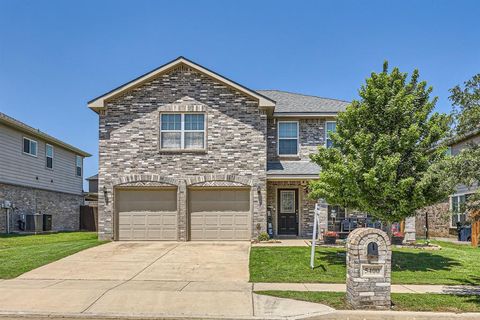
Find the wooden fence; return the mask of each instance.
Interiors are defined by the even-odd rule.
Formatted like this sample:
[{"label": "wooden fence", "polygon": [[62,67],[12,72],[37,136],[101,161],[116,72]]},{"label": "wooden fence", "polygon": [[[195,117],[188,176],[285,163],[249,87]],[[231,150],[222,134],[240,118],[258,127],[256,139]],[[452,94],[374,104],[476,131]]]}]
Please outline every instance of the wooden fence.
[{"label": "wooden fence", "polygon": [[98,209],[97,207],[85,206],[80,206],[80,230],[87,231],[97,231],[97,225]]}]

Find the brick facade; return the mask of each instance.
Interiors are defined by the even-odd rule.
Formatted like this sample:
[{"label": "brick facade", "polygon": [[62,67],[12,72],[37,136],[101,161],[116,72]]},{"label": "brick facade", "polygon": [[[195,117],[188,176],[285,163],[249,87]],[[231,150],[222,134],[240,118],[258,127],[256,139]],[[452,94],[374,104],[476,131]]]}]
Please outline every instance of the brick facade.
[{"label": "brick facade", "polygon": [[416,217],[416,233],[418,237],[424,237],[425,235],[426,214],[428,214],[429,236],[436,237],[448,237],[449,235],[450,225],[451,221],[450,206],[448,199],[444,201],[424,208],[418,211]]},{"label": "brick facade", "polygon": [[[74,231],[79,229],[79,222],[80,206],[84,201],[83,196],[33,188],[27,187],[4,184],[0,184],[0,202],[7,200],[14,204],[16,208],[12,213],[11,220],[11,231],[18,231],[18,226],[16,223],[18,214],[32,214],[38,212],[52,215],[52,229],[55,231]],[[0,209],[0,232],[6,232],[5,215],[5,210]]]},{"label": "brick facade", "polygon": [[[155,181],[177,186],[178,204],[178,240],[188,240],[187,221],[186,194],[189,186],[210,181],[224,181],[251,186],[253,201],[252,238],[266,229],[266,146],[267,116],[259,108],[256,100],[188,67],[179,66],[107,102],[105,111],[100,113],[99,130],[100,139],[99,144],[99,233],[100,239],[114,239],[114,188],[124,182],[134,183],[144,181]],[[159,148],[159,119],[161,111],[200,111],[206,113],[207,123],[207,150],[198,152],[162,152]],[[105,186],[107,193],[107,202],[102,191]]]},{"label": "brick facade", "polygon": [[[309,156],[317,152],[319,146],[325,144],[325,118],[309,119],[297,119],[293,118],[285,121],[299,121],[299,154],[298,158],[302,160],[309,160]],[[268,140],[267,148],[268,152],[268,161],[274,161],[279,160],[277,153],[277,123],[282,120],[270,118],[268,122],[267,134]]]}]

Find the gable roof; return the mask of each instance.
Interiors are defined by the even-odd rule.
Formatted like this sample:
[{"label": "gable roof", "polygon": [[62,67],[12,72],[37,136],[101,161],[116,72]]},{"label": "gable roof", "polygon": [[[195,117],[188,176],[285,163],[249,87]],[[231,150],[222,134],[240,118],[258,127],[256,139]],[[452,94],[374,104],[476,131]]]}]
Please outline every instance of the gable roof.
[{"label": "gable roof", "polygon": [[93,175],[85,179],[86,180],[98,180],[98,174],[94,174],[96,175]]},{"label": "gable roof", "polygon": [[271,108],[275,107],[275,101],[257,92],[235,82],[189,60],[181,56],[167,63],[116,88],[88,102],[88,107],[97,112],[104,109],[106,100],[128,90],[138,86],[151,79],[169,70],[182,64],[198,71],[212,78],[257,100],[258,100],[260,107],[264,107]]},{"label": "gable roof", "polygon": [[290,116],[294,115],[309,116],[307,115],[316,116],[321,115],[330,116],[334,116],[339,112],[345,111],[350,102],[342,100],[326,98],[283,91],[277,90],[256,90],[261,94],[268,97],[276,102],[276,106],[274,112],[274,116]]},{"label": "gable roof", "polygon": [[0,122],[8,126],[32,136],[40,138],[44,140],[49,143],[59,146],[76,154],[80,155],[84,157],[90,157],[90,154],[71,145],[66,143],[43,132],[28,125],[5,114],[0,111]]}]

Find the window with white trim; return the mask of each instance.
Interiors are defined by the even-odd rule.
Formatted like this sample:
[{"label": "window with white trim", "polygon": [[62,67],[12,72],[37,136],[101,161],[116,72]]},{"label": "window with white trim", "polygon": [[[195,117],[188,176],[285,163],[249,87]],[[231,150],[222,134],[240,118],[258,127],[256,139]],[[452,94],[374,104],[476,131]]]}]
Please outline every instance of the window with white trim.
[{"label": "window with white trim", "polygon": [[161,113],[160,136],[160,143],[161,149],[184,150],[200,150],[205,148],[205,114],[201,113]]},{"label": "window with white trim", "polygon": [[46,167],[50,169],[53,169],[53,164],[54,150],[52,145],[46,144],[45,154],[46,156]]},{"label": "window with white trim", "polygon": [[463,194],[461,195],[455,195],[450,197],[450,205],[452,214],[451,221],[451,225],[452,227],[456,227],[457,222],[461,223],[462,225],[466,220],[467,216],[466,205],[468,199],[471,194]]},{"label": "window with white trim", "polygon": [[278,121],[278,155],[283,156],[293,156],[298,155],[299,125],[298,121]]},{"label": "window with white trim", "polygon": [[37,156],[37,141],[24,137],[23,140],[23,153],[28,154],[33,156]]},{"label": "window with white trim", "polygon": [[333,142],[330,137],[330,133],[335,133],[336,131],[336,122],[332,121],[327,121],[326,124],[325,136],[326,146],[327,148],[331,148],[333,146]]},{"label": "window with white trim", "polygon": [[82,157],[77,155],[76,158],[76,176],[82,177],[83,165],[83,159]]}]

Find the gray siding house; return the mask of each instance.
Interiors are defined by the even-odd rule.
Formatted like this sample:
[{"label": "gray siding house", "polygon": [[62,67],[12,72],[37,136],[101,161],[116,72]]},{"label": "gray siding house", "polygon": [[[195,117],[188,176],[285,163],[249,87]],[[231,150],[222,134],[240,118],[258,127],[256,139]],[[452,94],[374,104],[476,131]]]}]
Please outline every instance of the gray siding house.
[{"label": "gray siding house", "polygon": [[[79,207],[83,202],[82,186],[83,176],[83,158],[91,155],[42,132],[4,114],[0,112],[0,204],[11,203],[14,207],[10,220],[10,231],[18,231],[17,219],[24,214],[44,213],[52,215],[52,230],[79,230]],[[0,232],[5,232],[7,228],[6,209],[0,209]]]},{"label": "gray siding house", "polygon": [[[428,227],[430,236],[442,237],[446,237],[450,234],[457,234],[457,222],[464,224],[467,220],[467,214],[464,209],[464,205],[469,196],[477,191],[479,185],[467,186],[458,184],[455,188],[455,192],[442,202],[422,209],[416,216],[416,227],[417,235],[422,236],[425,234],[425,230],[427,223],[427,214],[428,216]],[[480,129],[477,129],[460,136],[455,137],[448,142],[449,148],[449,153],[453,156],[457,155],[464,149],[472,145],[476,145],[480,144]]]},{"label": "gray siding house", "polygon": [[[315,201],[308,199],[307,183],[318,177],[319,167],[309,161],[309,155],[316,152],[318,145],[330,145],[329,132],[334,131],[337,113],[344,110],[349,102],[273,90],[251,90],[185,58],[180,57],[89,102],[88,106],[99,115],[98,231],[100,239],[129,240],[245,240],[257,237],[260,232],[270,231],[276,236],[306,237],[312,234]],[[322,227],[327,229],[329,216],[335,209],[322,202]]]}]

